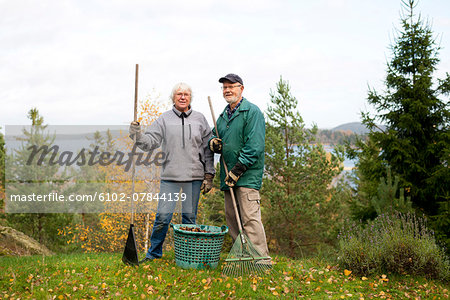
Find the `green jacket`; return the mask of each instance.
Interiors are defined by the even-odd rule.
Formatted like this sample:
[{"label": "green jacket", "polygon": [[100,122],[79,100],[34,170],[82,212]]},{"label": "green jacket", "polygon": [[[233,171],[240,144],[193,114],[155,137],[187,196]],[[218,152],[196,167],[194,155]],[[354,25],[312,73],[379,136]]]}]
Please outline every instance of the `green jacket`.
[{"label": "green jacket", "polygon": [[[226,107],[217,120],[218,137],[214,129],[212,138],[217,137],[221,138],[223,145],[222,154],[227,166],[229,172],[238,161],[248,168],[246,172],[239,178],[236,187],[246,187],[259,190],[261,187],[264,168],[265,128],[265,122],[263,114],[257,106],[249,102],[247,99],[243,98],[242,102],[237,111],[236,110],[229,121]],[[221,157],[220,164],[220,168],[221,190],[227,190],[230,188],[224,182],[226,175],[223,165],[223,161]]]}]

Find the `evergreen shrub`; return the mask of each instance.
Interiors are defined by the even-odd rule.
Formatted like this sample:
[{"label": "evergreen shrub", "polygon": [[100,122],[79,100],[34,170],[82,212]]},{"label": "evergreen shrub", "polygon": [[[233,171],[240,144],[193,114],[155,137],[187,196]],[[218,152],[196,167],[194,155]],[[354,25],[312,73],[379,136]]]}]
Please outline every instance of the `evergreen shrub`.
[{"label": "evergreen shrub", "polygon": [[348,223],[344,226],[339,234],[339,255],[338,259],[342,267],[351,270],[356,274],[363,275],[368,275],[378,272],[387,272],[399,274],[420,275],[430,278],[439,279],[447,282],[450,278],[450,262],[444,251],[437,243],[433,232],[427,228],[425,219],[418,217],[413,214],[395,212],[388,214],[382,214],[366,224]]}]

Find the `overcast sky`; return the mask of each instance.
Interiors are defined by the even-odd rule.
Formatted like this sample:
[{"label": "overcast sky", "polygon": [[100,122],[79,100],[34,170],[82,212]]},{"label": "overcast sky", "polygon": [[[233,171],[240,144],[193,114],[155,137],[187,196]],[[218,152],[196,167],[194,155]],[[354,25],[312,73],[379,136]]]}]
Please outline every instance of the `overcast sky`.
[{"label": "overcast sky", "polygon": [[[360,120],[360,111],[369,109],[366,101],[368,86],[381,89],[396,28],[400,28],[401,0],[379,0],[253,1],[177,0],[154,1],[146,0],[124,1],[120,0],[98,1],[0,0],[0,126],[28,124],[27,111],[35,106],[45,118],[45,123],[53,125],[83,125],[94,124],[115,125],[128,124],[133,116],[134,82],[135,63],[140,65],[139,98],[154,97],[167,102],[172,86],[180,80],[191,85],[194,92],[193,109],[202,111],[213,126],[206,97],[212,96],[217,117],[225,105],[217,79],[228,73],[237,73],[244,79],[244,96],[265,111],[270,100],[269,91],[274,88],[281,75],[290,82],[292,93],[299,101],[298,109],[308,127],[314,122],[321,128],[332,128],[340,124]],[[450,73],[450,0],[421,0],[415,11],[429,20],[441,47],[439,69],[436,75],[442,78],[446,71]]]}]

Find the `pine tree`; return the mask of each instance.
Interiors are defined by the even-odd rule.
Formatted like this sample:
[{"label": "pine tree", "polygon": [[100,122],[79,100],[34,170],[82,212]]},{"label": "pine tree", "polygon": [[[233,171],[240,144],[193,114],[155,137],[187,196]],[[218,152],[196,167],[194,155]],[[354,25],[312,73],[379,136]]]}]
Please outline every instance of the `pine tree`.
[{"label": "pine tree", "polygon": [[[398,189],[399,178],[397,175],[393,180],[390,168],[387,168],[387,175],[386,179],[381,177],[377,190],[377,196],[372,197],[371,202],[376,211],[378,215],[388,212],[392,213],[395,211],[403,213],[413,213],[412,204],[409,197],[407,198],[404,197],[404,189]],[[397,194],[399,195],[397,198]]]},{"label": "pine tree", "polygon": [[[24,138],[21,138],[22,142],[21,146],[12,153],[7,156],[7,162],[6,177],[8,181],[8,193],[18,195],[45,195],[55,191],[61,192],[64,181],[64,173],[61,173],[58,165],[49,165],[49,157],[42,161],[42,165],[34,164],[27,164],[31,152],[30,146],[36,145],[39,147],[44,145],[51,146],[55,137],[46,133],[47,126],[43,124],[45,119],[39,114],[37,109],[33,107],[28,113],[28,117],[31,121],[32,126],[27,129],[23,129]],[[14,202],[9,200],[7,208],[10,207],[7,211],[23,212],[19,213],[7,214],[6,219],[11,226],[35,238],[40,242],[45,244],[51,249],[56,250],[64,245],[62,239],[57,237],[57,230],[70,223],[73,216],[67,214],[43,213],[49,205],[64,205],[61,203],[47,203],[38,201]]]},{"label": "pine tree", "polygon": [[[387,73],[385,81],[385,91],[382,95],[373,89],[369,90],[368,101],[376,110],[376,114],[362,113],[363,121],[371,131],[369,135],[370,143],[376,145],[379,155],[372,160],[372,165],[358,165],[359,171],[363,177],[370,178],[386,176],[380,172],[387,166],[391,168],[394,175],[398,175],[400,179],[399,186],[405,189],[405,196],[410,197],[415,207],[421,210],[429,216],[439,215],[439,203],[449,202],[450,173],[448,164],[450,144],[448,96],[450,92],[450,76],[447,72],[445,80],[434,80],[433,75],[439,61],[438,56],[439,48],[433,35],[430,25],[414,14],[414,10],[417,4],[415,0],[402,1],[404,9],[401,21],[402,28],[391,47],[392,58],[387,64]],[[376,122],[386,125],[386,130],[377,130]],[[369,157],[363,150],[359,157]],[[371,189],[372,193],[377,192]]]},{"label": "pine tree", "polygon": [[332,191],[329,186],[335,176],[341,171],[339,158],[334,155],[328,156],[321,144],[313,144],[317,130],[316,125],[312,130],[306,129],[302,118],[297,109],[297,99],[291,95],[289,83],[280,78],[276,92],[271,92],[271,106],[267,109],[265,161],[265,175],[262,193],[262,198],[267,200],[263,208],[268,230],[269,238],[275,239],[278,245],[292,256],[297,256],[299,247],[306,246],[313,248],[325,240],[326,236],[336,219],[338,205],[331,199]]}]

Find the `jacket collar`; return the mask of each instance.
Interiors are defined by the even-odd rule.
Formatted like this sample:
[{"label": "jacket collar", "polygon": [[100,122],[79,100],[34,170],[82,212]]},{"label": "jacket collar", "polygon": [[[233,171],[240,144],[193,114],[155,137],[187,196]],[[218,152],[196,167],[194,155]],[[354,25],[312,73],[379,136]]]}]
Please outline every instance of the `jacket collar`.
[{"label": "jacket collar", "polygon": [[219,115],[223,118],[227,121],[227,122],[233,120],[238,114],[239,116],[239,112],[249,110],[250,106],[250,104],[246,98],[244,97],[243,96],[242,101],[238,109],[234,113],[231,118],[232,119],[228,119],[227,112],[227,107],[229,106],[226,106],[222,113]]},{"label": "jacket collar", "polygon": [[[176,109],[175,105],[173,105],[172,110],[178,117],[181,117],[182,113],[181,111],[180,113],[180,111]],[[192,113],[192,109],[190,105],[188,111],[184,112],[185,116],[186,117],[187,117]]]}]

